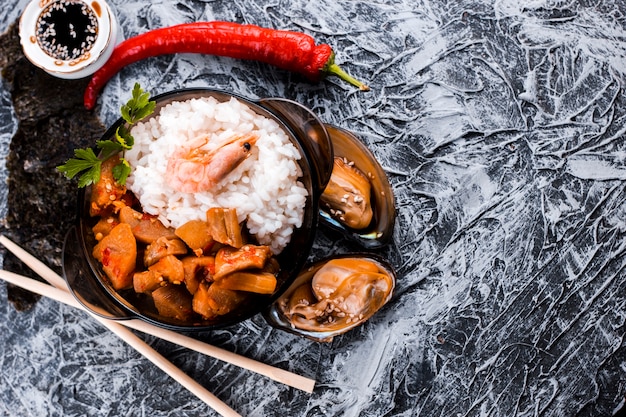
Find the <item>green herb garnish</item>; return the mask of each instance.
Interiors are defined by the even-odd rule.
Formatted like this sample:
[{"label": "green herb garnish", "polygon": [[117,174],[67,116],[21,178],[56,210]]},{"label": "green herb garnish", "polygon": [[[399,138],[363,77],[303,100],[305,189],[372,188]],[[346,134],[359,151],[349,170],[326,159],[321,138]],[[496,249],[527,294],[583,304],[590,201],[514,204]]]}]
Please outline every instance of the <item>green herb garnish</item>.
[{"label": "green herb garnish", "polygon": [[150,95],[142,90],[139,83],[135,83],[131,97],[127,103],[121,106],[121,115],[126,123],[117,128],[113,139],[96,141],[96,146],[100,151],[97,156],[92,148],[74,150],[74,158],[70,159],[63,165],[58,166],[57,169],[70,179],[79,175],[78,185],[80,188],[99,182],[102,162],[121,152],[120,162],[113,169],[113,176],[119,184],[124,185],[131,169],[129,164],[123,156],[125,151],[131,149],[134,144],[134,139],[130,132],[132,126],[153,113],[157,102],[149,100]]}]

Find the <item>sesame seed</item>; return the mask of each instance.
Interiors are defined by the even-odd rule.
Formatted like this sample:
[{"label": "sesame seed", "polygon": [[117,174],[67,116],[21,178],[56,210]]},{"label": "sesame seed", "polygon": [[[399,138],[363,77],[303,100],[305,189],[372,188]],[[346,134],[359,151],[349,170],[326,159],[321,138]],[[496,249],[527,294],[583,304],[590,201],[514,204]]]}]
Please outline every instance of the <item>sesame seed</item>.
[{"label": "sesame seed", "polygon": [[74,0],[61,0],[52,3],[45,8],[38,18],[36,26],[36,38],[41,49],[48,55],[56,59],[67,61],[78,59],[90,50],[95,42],[98,32],[98,24],[96,16],[92,9],[83,2]]}]

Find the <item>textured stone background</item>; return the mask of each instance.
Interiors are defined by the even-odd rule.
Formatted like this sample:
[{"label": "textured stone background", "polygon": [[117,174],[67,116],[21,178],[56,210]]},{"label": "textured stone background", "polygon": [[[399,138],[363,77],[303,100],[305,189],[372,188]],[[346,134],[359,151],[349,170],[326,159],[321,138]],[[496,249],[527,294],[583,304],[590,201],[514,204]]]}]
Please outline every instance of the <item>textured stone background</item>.
[{"label": "textured stone background", "polygon": [[[42,79],[26,62],[12,62],[4,45],[0,57],[5,74],[0,89],[0,179],[9,185],[0,189],[1,230],[29,248],[58,270],[63,237],[72,220],[74,192],[53,171],[77,143],[88,143],[118,117],[118,107],[136,81],[155,94],[181,87],[210,86],[254,98],[278,96],[295,100],[311,108],[323,120],[356,131],[384,165],[395,191],[398,213],[393,243],[382,252],[397,268],[399,279],[394,299],[367,324],[327,344],[319,344],[272,329],[259,316],[226,330],[195,336],[219,346],[318,380],[312,396],[159,340],[145,338],[156,349],[245,416],[608,416],[622,407],[626,388],[626,351],[624,341],[626,310],[625,266],[626,104],[623,96],[626,73],[625,1],[521,1],[517,0],[347,1],[183,1],[110,0],[126,37],[160,26],[199,20],[227,20],[307,32],[336,48],[338,61],[354,75],[368,82],[373,90],[363,94],[333,78],[313,86],[297,76],[259,64],[206,56],[178,55],[145,60],[121,72],[106,86],[95,113],[81,113],[80,104],[83,82],[46,82],[33,98],[18,94]],[[214,412],[85,315],[46,299],[26,300],[0,284],[0,415],[23,416],[208,416]],[[320,231],[312,256],[356,249],[336,236]],[[16,21],[26,2],[0,10],[0,31]],[[18,262],[4,254],[4,267],[22,271]],[[68,133],[79,128],[67,120],[81,120],[79,138]]]}]

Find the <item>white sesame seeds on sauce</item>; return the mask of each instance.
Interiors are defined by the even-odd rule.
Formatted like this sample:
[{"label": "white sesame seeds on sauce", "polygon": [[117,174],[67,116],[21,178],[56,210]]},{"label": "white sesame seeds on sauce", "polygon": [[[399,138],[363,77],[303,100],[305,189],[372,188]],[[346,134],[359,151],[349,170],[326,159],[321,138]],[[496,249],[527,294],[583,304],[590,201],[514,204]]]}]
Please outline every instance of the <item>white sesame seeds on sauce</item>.
[{"label": "white sesame seeds on sauce", "polygon": [[59,0],[51,3],[44,9],[37,20],[36,29],[36,39],[41,49],[52,58],[63,61],[69,61],[78,59],[89,53],[97,39],[98,31],[98,21],[94,11],[83,2],[75,0]]}]

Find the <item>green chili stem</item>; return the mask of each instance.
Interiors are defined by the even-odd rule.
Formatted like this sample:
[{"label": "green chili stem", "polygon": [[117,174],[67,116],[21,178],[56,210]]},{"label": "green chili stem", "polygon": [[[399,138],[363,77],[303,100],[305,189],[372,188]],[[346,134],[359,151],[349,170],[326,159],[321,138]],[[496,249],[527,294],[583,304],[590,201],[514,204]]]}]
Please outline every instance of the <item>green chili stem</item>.
[{"label": "green chili stem", "polygon": [[368,91],[371,89],[367,85],[351,76],[335,63],[331,62],[325,67],[325,72],[329,75],[333,75],[337,76],[343,80],[357,87],[363,91]]}]

